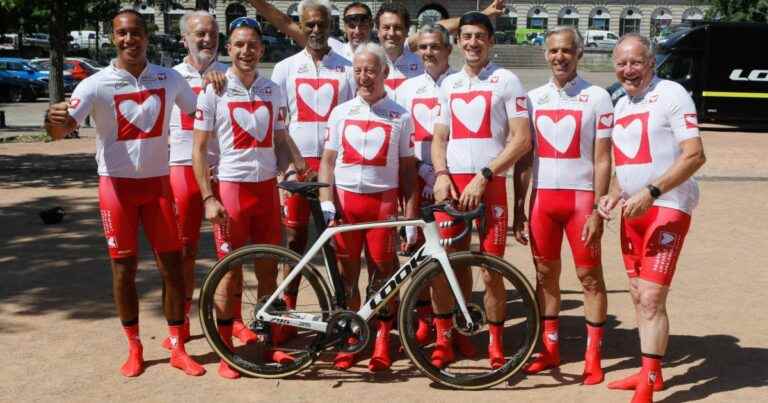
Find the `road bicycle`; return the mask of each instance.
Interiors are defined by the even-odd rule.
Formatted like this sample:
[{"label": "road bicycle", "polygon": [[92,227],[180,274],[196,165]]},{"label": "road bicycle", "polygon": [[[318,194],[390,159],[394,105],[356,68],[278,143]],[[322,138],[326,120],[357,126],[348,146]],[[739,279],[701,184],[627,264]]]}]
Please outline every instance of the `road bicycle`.
[{"label": "road bicycle", "polygon": [[[281,182],[278,187],[308,199],[312,220],[319,236],[303,257],[284,247],[272,245],[253,245],[240,248],[216,262],[202,284],[199,301],[199,314],[204,334],[212,348],[221,358],[241,373],[264,378],[283,378],[302,371],[326,355],[361,352],[371,341],[370,320],[403,290],[398,311],[398,331],[404,351],[420,371],[436,382],[456,389],[484,389],[507,380],[519,371],[533,352],[540,327],[539,310],[533,289],[522,273],[505,260],[478,252],[447,253],[445,247],[471,235],[472,222],[485,214],[483,205],[471,211],[458,211],[447,204],[437,204],[421,208],[421,218],[326,226],[317,193],[318,188],[329,185],[315,182]],[[395,228],[402,226],[421,227],[425,243],[370,296],[356,312],[348,309],[346,302],[347,294],[337,267],[335,252],[330,242],[338,233],[378,228]],[[242,317],[247,326],[263,333],[266,325],[292,327],[296,335],[278,345],[270,342],[268,332],[261,342],[228,347],[217,332],[217,307],[223,296],[220,284],[227,273],[242,270]],[[431,341],[417,340],[416,331],[426,297],[436,303],[438,291],[442,291],[441,304],[450,308],[443,315],[452,318],[453,332],[465,336],[464,350],[455,354],[454,361],[441,368],[432,364],[431,355],[435,347],[434,334]],[[489,315],[497,317],[494,322],[502,325],[504,363],[492,368],[485,355],[489,340]],[[254,273],[257,267],[263,269],[266,263],[286,274],[275,291],[267,295],[257,295],[258,282]],[[435,215],[438,211],[446,213],[454,219],[439,225],[464,225],[463,232],[454,238],[441,239]],[[281,296],[295,279],[301,279],[296,308],[288,309]],[[274,361],[270,353],[278,349],[292,359]],[[322,250],[323,271],[316,268]]]}]

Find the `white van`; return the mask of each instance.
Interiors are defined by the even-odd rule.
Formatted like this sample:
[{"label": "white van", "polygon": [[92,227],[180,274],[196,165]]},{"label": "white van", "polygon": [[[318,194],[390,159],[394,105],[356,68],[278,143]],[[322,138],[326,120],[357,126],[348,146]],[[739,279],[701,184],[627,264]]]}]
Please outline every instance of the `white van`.
[{"label": "white van", "polygon": [[[95,31],[71,31],[70,35],[72,38],[71,44],[76,44],[80,48],[94,48],[97,46],[96,33]],[[102,33],[99,37],[98,42],[98,46],[102,48],[107,47],[111,45],[111,41],[108,35]]]},{"label": "white van", "polygon": [[589,48],[598,49],[605,49],[612,50],[615,46],[618,41],[619,37],[614,33],[610,31],[596,30],[588,30],[584,36],[585,43],[585,47]]}]

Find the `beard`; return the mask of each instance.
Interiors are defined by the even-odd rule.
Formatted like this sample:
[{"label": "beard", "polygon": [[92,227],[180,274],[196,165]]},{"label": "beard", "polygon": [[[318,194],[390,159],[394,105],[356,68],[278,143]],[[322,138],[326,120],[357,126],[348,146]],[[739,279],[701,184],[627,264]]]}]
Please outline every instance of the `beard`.
[{"label": "beard", "polygon": [[311,49],[316,50],[320,50],[324,49],[328,47],[328,36],[309,36],[307,40],[306,46]]},{"label": "beard", "polygon": [[190,57],[194,58],[195,62],[202,66],[206,66],[210,64],[216,57],[216,49],[206,49],[190,48]]}]

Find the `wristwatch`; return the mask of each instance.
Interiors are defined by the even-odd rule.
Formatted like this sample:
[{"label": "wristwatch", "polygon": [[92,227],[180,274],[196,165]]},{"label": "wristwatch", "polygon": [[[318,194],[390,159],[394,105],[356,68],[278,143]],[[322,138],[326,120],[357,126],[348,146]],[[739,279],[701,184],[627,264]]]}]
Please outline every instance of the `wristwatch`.
[{"label": "wristwatch", "polygon": [[657,187],[649,183],[646,187],[649,191],[653,199],[658,199],[661,195],[662,194],[661,190]]},{"label": "wristwatch", "polygon": [[485,167],[481,169],[481,174],[486,180],[491,181],[493,177],[493,172],[489,167]]}]

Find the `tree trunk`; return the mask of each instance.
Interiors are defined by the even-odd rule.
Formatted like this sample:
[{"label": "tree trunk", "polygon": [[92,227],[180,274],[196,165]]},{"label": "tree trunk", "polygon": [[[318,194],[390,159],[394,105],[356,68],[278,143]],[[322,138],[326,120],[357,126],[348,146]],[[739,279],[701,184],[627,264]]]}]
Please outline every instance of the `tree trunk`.
[{"label": "tree trunk", "polygon": [[49,76],[49,103],[64,102],[63,66],[63,62],[67,44],[66,35],[66,17],[64,0],[51,0],[51,14],[50,12],[51,22],[49,28],[50,59],[51,65]]}]

